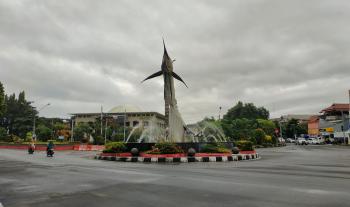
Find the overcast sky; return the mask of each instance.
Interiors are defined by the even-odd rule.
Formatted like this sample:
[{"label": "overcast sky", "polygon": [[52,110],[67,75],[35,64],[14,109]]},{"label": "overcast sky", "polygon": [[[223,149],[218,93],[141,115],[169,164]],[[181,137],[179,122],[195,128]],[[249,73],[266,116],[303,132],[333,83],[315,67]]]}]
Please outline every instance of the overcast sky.
[{"label": "overcast sky", "polygon": [[86,1],[69,0],[51,1],[34,1],[0,0],[0,79],[8,94],[25,90],[28,100],[35,101],[34,106],[39,107],[50,101],[51,106],[40,112],[40,116],[55,117],[67,117],[68,113],[81,112],[99,112],[101,104],[106,111],[117,105],[127,104],[136,105],[147,111],[164,112],[163,87],[163,79],[159,77],[140,84],[141,80],[160,69],[163,50],[162,37],[165,39],[169,54],[174,60],[174,71],[182,77],[189,87],[176,83],[176,95],[180,111],[187,123],[195,122],[206,116],[218,116],[219,106],[223,106],[223,114],[238,101],[251,102],[258,106],[265,106],[270,112],[272,117],[277,117],[283,114],[294,114],[315,113],[335,102],[348,102],[347,91],[350,87],[350,0],[307,0],[279,0],[181,1],[129,1]]}]

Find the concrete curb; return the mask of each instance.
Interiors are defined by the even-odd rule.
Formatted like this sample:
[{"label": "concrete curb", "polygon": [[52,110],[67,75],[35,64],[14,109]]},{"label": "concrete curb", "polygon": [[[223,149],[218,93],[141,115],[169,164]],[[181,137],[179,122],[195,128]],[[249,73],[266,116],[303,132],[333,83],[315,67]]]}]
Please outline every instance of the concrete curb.
[{"label": "concrete curb", "polygon": [[259,154],[257,153],[253,153],[255,154],[234,154],[231,156],[219,156],[197,157],[173,157],[175,158],[167,157],[125,157],[105,156],[97,155],[93,158],[100,160],[114,161],[125,162],[131,162],[152,163],[180,163],[201,162],[229,162],[236,161],[253,160],[257,160],[261,158]]}]

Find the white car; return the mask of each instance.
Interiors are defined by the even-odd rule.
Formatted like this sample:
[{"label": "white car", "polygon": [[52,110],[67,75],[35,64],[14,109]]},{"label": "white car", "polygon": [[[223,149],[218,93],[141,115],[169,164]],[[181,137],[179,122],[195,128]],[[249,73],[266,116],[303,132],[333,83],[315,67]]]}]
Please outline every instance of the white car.
[{"label": "white car", "polygon": [[295,143],[295,140],[291,138],[287,138],[286,141],[288,143]]},{"label": "white car", "polygon": [[308,143],[305,138],[297,138],[296,143],[296,145],[307,145]]},{"label": "white car", "polygon": [[318,139],[314,138],[309,138],[308,141],[309,144],[320,144],[320,141]]}]

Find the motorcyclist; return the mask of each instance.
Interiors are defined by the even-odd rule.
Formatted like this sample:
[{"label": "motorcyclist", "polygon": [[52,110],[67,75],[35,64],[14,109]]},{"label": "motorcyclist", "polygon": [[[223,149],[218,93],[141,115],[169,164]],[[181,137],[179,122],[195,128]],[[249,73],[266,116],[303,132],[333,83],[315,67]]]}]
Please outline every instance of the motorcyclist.
[{"label": "motorcyclist", "polygon": [[54,145],[53,141],[49,141],[47,145],[47,156],[51,156],[52,157],[54,153],[53,149],[54,151]]},{"label": "motorcyclist", "polygon": [[28,152],[29,154],[33,154],[35,150],[35,144],[34,140],[32,140],[28,147]]}]

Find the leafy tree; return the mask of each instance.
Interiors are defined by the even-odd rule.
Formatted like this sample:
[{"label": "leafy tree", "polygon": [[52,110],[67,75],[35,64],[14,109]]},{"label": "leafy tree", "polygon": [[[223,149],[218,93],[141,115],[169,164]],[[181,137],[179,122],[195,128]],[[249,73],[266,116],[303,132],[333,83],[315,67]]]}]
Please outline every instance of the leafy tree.
[{"label": "leafy tree", "polygon": [[0,141],[5,141],[7,137],[7,130],[5,128],[1,127],[0,128]]},{"label": "leafy tree", "polygon": [[[83,141],[85,137],[86,138],[89,138],[89,134],[90,136],[93,132],[94,131],[92,127],[87,123],[79,123],[74,129],[74,139],[79,141]],[[87,141],[86,139],[85,141]]]},{"label": "leafy tree", "polygon": [[262,129],[267,135],[273,136],[275,132],[276,126],[274,122],[269,120],[259,119],[257,119],[258,127]]},{"label": "leafy tree", "polygon": [[256,128],[257,124],[255,120],[251,120],[244,118],[240,119],[238,119],[230,120],[224,119],[222,122],[222,127],[226,135],[227,136],[231,138],[233,140],[247,139],[251,137],[252,133],[252,130]]},{"label": "leafy tree", "polygon": [[[251,139],[254,143],[258,142],[258,144],[262,143],[262,142],[266,133],[271,136],[274,134],[275,124],[271,121],[267,120],[269,116],[269,111],[262,107],[257,107],[252,103],[242,103],[240,100],[235,106],[228,110],[228,111],[224,116],[220,123],[226,135],[227,136],[234,140],[247,139],[245,140]],[[259,127],[264,134],[264,135],[256,139],[256,131]]]},{"label": "leafy tree", "polygon": [[257,144],[261,145],[263,143],[266,136],[266,135],[263,129],[257,128],[259,129],[255,129],[253,132],[253,137],[256,141]]},{"label": "leafy tree", "polygon": [[62,130],[66,127],[65,126],[63,123],[57,122],[53,125],[53,128],[55,131]]},{"label": "leafy tree", "polygon": [[50,139],[52,132],[52,130],[46,126],[44,125],[38,125],[37,130],[36,128],[36,133],[38,140],[42,141],[46,141]]},{"label": "leafy tree", "polygon": [[0,118],[2,117],[5,112],[6,108],[5,105],[6,107],[5,102],[5,93],[4,88],[1,82],[0,83]]},{"label": "leafy tree", "polygon": [[252,120],[253,119],[267,119],[269,118],[269,114],[268,110],[263,107],[261,107],[257,108],[253,103],[247,103],[243,104],[240,100],[235,106],[228,110],[228,112],[224,115],[223,119],[229,120],[240,119],[244,118]]},{"label": "leafy tree", "polygon": [[18,96],[18,98],[16,98],[15,94],[13,94],[9,96],[5,95],[5,100],[6,110],[3,116],[3,119],[2,126],[9,129],[9,134],[14,134],[21,137],[21,138],[25,138],[27,132],[32,130],[33,122],[33,117],[37,114],[36,110],[32,107],[30,102],[26,101],[24,91],[22,91]]},{"label": "leafy tree", "polygon": [[307,134],[307,123],[299,123],[299,121],[295,119],[292,119],[288,121],[286,125],[286,133],[287,137],[294,137],[294,135],[296,136],[300,136],[302,134]]}]

